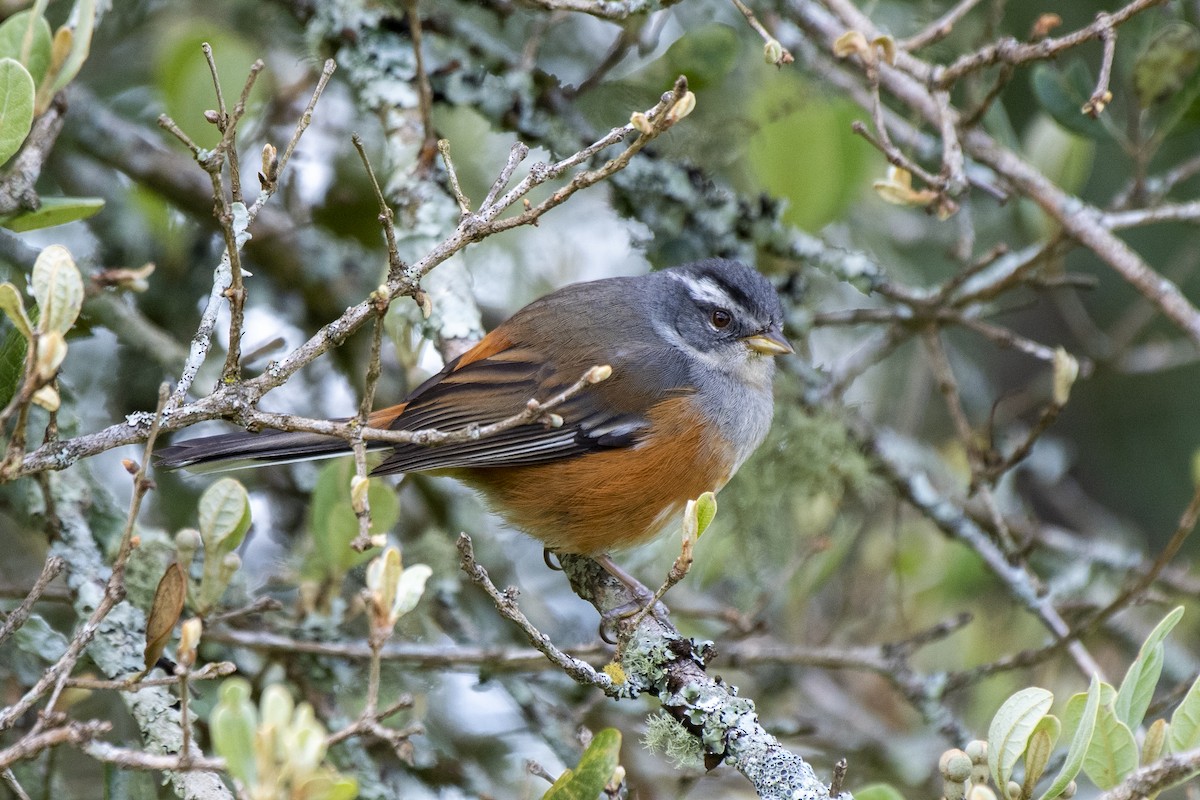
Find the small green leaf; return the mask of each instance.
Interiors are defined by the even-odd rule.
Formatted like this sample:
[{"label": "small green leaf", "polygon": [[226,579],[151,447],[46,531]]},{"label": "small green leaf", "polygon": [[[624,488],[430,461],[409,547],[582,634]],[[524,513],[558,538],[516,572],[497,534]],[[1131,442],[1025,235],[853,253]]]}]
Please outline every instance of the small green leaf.
[{"label": "small green leaf", "polygon": [[1088,100],[1093,90],[1093,82],[1083,61],[1074,59],[1067,68],[1063,69],[1043,63],[1036,64],[1032,70],[1031,79],[1033,92],[1041,105],[1059,124],[1071,131],[1096,139],[1108,138],[1108,133],[1101,121],[1092,118],[1082,112],[1082,107]]},{"label": "small green leaf", "polygon": [[1074,731],[1071,743],[1062,768],[1046,791],[1038,800],[1053,800],[1061,795],[1070,783],[1075,779],[1082,767],[1093,735],[1098,711],[1101,699],[1101,684],[1094,675],[1087,693],[1074,695],[1068,703],[1067,717],[1072,721],[1066,726]]},{"label": "small green leaf", "polygon": [[34,82],[28,71],[17,60],[10,58],[0,58],[0,164],[6,163],[12,156],[16,154],[27,137],[31,127],[34,115]]},{"label": "small green leaf", "polygon": [[596,733],[576,768],[566,770],[543,796],[543,800],[595,800],[600,794],[611,779],[618,764],[621,741],[621,732],[613,728],[606,728]]},{"label": "small green leaf", "polygon": [[1200,746],[1200,678],[1197,678],[1171,716],[1170,725],[1167,741],[1169,752],[1180,753]]},{"label": "small green leaf", "polygon": [[35,85],[40,85],[49,67],[52,36],[50,26],[41,14],[35,15],[27,9],[11,16],[0,23],[0,58],[12,58],[26,67]]},{"label": "small green leaf", "polygon": [[225,554],[233,552],[241,543],[251,524],[249,497],[241,483],[231,478],[225,478],[215,483],[206,490],[199,501],[199,526],[206,550],[206,560],[218,560]]},{"label": "small green leaf", "polygon": [[1007,787],[1015,765],[1024,753],[1031,735],[1052,705],[1053,697],[1052,692],[1036,687],[1030,687],[1014,693],[997,711],[990,725],[988,735],[988,754],[989,768],[996,786]]},{"label": "small green leaf", "polygon": [[16,232],[23,232],[60,225],[88,218],[99,212],[104,207],[104,200],[100,198],[56,197],[41,198],[39,207],[35,210],[17,212],[0,220],[0,226]]},{"label": "small green leaf", "polygon": [[354,800],[359,794],[356,778],[338,775],[332,779],[332,784],[324,793],[322,800]]},{"label": "small green leaf", "polygon": [[257,727],[257,712],[249,701],[250,687],[248,682],[241,678],[230,678],[222,686],[220,692],[221,698],[210,716],[210,734],[214,751],[226,760],[229,773],[247,785],[256,783],[257,771],[255,763],[255,734]]},{"label": "small green leaf", "polygon": [[1130,728],[1118,718],[1111,704],[1102,703],[1098,709],[1095,730],[1083,764],[1083,770],[1094,784],[1103,791],[1116,786],[1138,767],[1138,750],[1136,741]]},{"label": "small green leaf", "polygon": [[20,334],[28,341],[33,340],[33,326],[25,311],[23,299],[18,289],[12,284],[8,282],[0,283],[0,309],[8,318]]},{"label": "small green leaf", "polygon": [[696,533],[697,539],[702,536],[713,520],[717,512],[717,503],[714,493],[710,491],[704,493],[696,499],[697,531]]},{"label": "small green leaf", "polygon": [[1146,732],[1143,742],[1140,762],[1143,766],[1155,763],[1160,759],[1166,750],[1169,727],[1166,720],[1160,718],[1150,725]]},{"label": "small green leaf", "polygon": [[94,0],[77,0],[68,24],[74,27],[70,50],[59,69],[51,88],[52,93],[64,89],[78,73],[90,53],[90,46],[94,30],[96,13]]},{"label": "small green leaf", "polygon": [[0,338],[0,407],[6,406],[19,389],[23,379],[28,349],[28,340],[13,327],[5,330]]},{"label": "small green leaf", "polygon": [[31,283],[39,314],[38,329],[45,332],[54,331],[64,334],[75,324],[81,310],[84,294],[82,277],[69,251],[63,245],[50,245],[40,252],[33,267]]},{"label": "small green leaf", "polygon": [[1151,701],[1162,670],[1164,654],[1163,640],[1183,617],[1184,610],[1182,606],[1174,609],[1154,628],[1140,648],[1139,653],[1128,669],[1114,702],[1114,710],[1118,718],[1132,730],[1140,726]]},{"label": "small green leaf", "polygon": [[1030,737],[1025,754],[1025,775],[1022,787],[1022,796],[1027,798],[1033,796],[1033,790],[1042,777],[1048,764],[1062,727],[1057,717],[1047,714],[1037,725]]},{"label": "small green leaf", "polygon": [[[352,459],[336,459],[322,469],[313,492],[308,514],[308,528],[314,545],[305,560],[305,575],[338,583],[346,572],[370,558],[371,552],[358,553],[349,546],[358,533],[358,521],[351,506],[350,481],[355,472]],[[384,534],[393,527],[399,518],[399,502],[394,490],[383,481],[371,481],[368,490],[368,500],[371,511],[370,535]]]},{"label": "small green leaf", "polygon": [[[851,124],[865,113],[847,99],[827,94],[793,71],[781,71],[763,65],[764,71],[745,98],[747,120],[738,133],[749,176],[772,197],[785,198],[788,202],[783,212],[783,221],[814,232],[846,212],[870,184],[869,179],[879,163],[878,156],[864,140],[847,133]],[[803,131],[804,147],[796,147],[796,131]]]},{"label": "small green leaf", "polygon": [[873,783],[856,789],[853,793],[855,800],[906,800],[903,794],[893,786],[887,783]]}]

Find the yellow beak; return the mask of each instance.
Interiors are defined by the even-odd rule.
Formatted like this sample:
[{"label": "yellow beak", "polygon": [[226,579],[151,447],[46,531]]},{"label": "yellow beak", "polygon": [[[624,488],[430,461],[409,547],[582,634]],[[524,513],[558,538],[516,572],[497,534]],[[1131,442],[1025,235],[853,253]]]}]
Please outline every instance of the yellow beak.
[{"label": "yellow beak", "polygon": [[769,330],[764,332],[743,338],[742,341],[752,350],[760,354],[773,356],[790,354],[795,352],[793,347],[783,335],[778,330]]}]

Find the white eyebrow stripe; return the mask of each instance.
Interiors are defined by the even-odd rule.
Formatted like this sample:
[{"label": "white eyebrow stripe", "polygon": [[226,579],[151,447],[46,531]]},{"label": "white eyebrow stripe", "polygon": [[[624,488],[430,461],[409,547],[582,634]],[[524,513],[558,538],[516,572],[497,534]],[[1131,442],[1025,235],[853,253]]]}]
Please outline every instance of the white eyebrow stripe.
[{"label": "white eyebrow stripe", "polygon": [[725,307],[732,307],[749,317],[749,312],[745,307],[732,297],[715,281],[711,278],[707,277],[696,279],[689,275],[672,271],[669,276],[683,284],[691,296],[698,302],[702,303],[706,302]]}]

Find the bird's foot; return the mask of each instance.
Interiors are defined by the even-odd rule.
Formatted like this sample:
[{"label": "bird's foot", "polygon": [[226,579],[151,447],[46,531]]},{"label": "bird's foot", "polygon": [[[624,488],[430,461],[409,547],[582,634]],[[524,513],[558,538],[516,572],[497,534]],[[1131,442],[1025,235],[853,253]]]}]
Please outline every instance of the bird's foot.
[{"label": "bird's foot", "polygon": [[610,637],[609,632],[615,632],[617,622],[641,614],[647,609],[661,622],[668,623],[669,611],[666,606],[659,601],[655,593],[614,562],[606,553],[593,557],[601,567],[625,586],[633,594],[634,600],[610,610],[602,614],[599,632],[601,639],[610,644],[616,644],[615,638]]}]

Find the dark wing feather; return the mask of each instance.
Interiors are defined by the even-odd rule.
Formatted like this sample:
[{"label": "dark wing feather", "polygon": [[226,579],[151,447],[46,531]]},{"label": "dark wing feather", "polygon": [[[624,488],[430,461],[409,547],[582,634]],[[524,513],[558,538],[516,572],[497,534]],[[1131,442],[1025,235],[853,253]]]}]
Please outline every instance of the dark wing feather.
[{"label": "dark wing feather", "polygon": [[[399,444],[376,470],[375,474],[441,469],[498,467],[532,465],[575,456],[601,448],[627,446],[637,441],[647,425],[635,393],[623,392],[624,381],[616,374],[608,381],[586,389],[553,410],[564,422],[556,429],[539,422],[520,426],[479,440],[431,446]],[[471,424],[488,425],[522,412],[529,399],[547,400],[575,383],[587,369],[549,371],[544,365],[546,360],[532,347],[514,347],[456,369],[452,367],[413,394],[402,413],[393,420],[390,427],[399,430],[436,429],[449,432]]]}]

